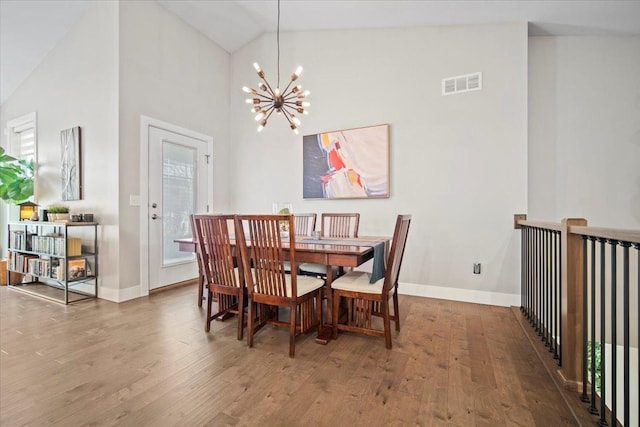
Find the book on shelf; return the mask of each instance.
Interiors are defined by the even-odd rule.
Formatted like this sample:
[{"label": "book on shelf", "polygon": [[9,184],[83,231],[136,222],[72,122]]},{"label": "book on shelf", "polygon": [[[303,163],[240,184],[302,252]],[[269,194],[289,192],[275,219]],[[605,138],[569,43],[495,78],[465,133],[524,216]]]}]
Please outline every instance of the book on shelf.
[{"label": "book on shelf", "polygon": [[10,233],[9,246],[11,249],[31,251],[32,249],[32,241],[34,234],[29,232],[25,232],[21,230],[11,230]]},{"label": "book on shelf", "polygon": [[8,251],[8,260],[7,264],[9,269],[15,272],[26,274],[30,274],[29,270],[31,265],[33,265],[30,260],[39,260],[39,256],[28,254],[24,254]]},{"label": "book on shelf", "polygon": [[[37,235],[20,231],[12,231],[10,238],[10,248],[18,250],[23,250],[36,252],[63,257],[65,256],[65,240],[64,236],[58,235]],[[71,257],[74,256],[80,256],[82,252],[81,238],[75,237],[66,237],[66,255]]]}]

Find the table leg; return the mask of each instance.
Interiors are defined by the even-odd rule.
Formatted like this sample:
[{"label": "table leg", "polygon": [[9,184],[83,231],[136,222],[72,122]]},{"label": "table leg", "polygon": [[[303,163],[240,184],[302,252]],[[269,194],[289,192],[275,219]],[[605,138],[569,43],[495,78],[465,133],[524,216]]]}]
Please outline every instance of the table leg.
[{"label": "table leg", "polygon": [[323,295],[323,300],[325,296],[327,302],[326,317],[326,323],[324,323],[320,320],[321,324],[319,330],[318,335],[315,339],[316,343],[326,345],[332,338],[333,327],[332,298],[332,293],[331,284],[334,277],[334,270],[331,266],[327,266],[327,275],[325,285],[322,289]]}]

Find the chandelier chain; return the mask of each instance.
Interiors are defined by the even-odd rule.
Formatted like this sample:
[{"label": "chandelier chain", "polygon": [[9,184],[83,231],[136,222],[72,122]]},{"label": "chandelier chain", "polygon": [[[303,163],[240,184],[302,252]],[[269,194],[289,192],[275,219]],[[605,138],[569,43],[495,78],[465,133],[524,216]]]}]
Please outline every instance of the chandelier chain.
[{"label": "chandelier chain", "polygon": [[278,11],[277,18],[277,86],[278,90],[280,86],[280,35],[280,0],[278,0],[278,4],[277,11]]}]

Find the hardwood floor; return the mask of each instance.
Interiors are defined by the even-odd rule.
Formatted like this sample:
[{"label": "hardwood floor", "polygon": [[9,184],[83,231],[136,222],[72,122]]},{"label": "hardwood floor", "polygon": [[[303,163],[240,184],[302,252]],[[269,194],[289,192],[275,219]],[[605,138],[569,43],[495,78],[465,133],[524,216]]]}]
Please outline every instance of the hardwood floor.
[{"label": "hardwood floor", "polygon": [[445,425],[472,426],[545,426],[578,425],[509,308],[488,306],[405,296],[400,296],[401,334],[393,333],[393,350],[385,350],[384,339],[344,333],[324,347],[314,343],[313,336],[303,337],[296,345],[296,359],[288,358],[288,330],[267,327],[256,334],[253,349],[236,340],[235,320],[212,322],[210,334],[204,332],[205,309],[196,307],[196,287],[190,286],[173,289],[119,305],[98,299],[66,307],[0,287],[0,425],[9,426],[151,425],[155,426],[294,425],[332,426]]}]

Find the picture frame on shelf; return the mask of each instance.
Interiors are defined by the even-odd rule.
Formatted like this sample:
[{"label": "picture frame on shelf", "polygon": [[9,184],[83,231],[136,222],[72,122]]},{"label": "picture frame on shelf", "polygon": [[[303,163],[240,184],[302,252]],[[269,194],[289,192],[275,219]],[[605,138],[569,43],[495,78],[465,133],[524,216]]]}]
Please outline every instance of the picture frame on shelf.
[{"label": "picture frame on shelf", "polygon": [[83,258],[78,259],[68,260],[68,268],[69,280],[75,280],[82,279],[87,277],[87,261]]}]

